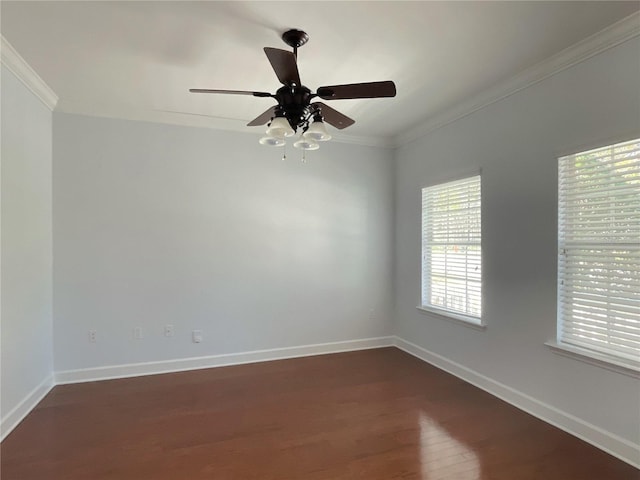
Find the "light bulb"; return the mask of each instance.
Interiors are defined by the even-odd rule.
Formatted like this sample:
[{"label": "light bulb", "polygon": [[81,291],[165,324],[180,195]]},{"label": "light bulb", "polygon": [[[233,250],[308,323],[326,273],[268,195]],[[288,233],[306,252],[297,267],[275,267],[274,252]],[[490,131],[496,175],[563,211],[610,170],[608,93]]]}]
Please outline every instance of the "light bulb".
[{"label": "light bulb", "polygon": [[277,138],[269,136],[265,136],[265,137],[260,138],[259,143],[263,145],[276,147],[283,146],[286,144],[285,140],[281,138]]},{"label": "light bulb", "polygon": [[327,141],[331,139],[331,135],[327,131],[324,122],[316,120],[309,127],[307,131],[303,135],[304,137],[314,141]]},{"label": "light bulb", "polygon": [[277,138],[281,138],[293,136],[295,132],[291,127],[288,121],[283,117],[275,117],[272,121],[269,127],[266,131],[266,134],[272,137]]},{"label": "light bulb", "polygon": [[314,141],[310,139],[301,138],[301,139],[297,141],[294,143],[294,147],[304,150],[315,150],[319,149],[319,145]]}]

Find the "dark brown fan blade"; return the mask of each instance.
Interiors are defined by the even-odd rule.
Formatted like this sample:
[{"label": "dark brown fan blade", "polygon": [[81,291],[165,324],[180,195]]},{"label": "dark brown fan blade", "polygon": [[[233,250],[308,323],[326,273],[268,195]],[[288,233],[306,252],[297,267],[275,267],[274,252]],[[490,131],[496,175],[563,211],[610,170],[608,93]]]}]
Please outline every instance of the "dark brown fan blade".
[{"label": "dark brown fan blade", "polygon": [[189,92],[194,93],[209,93],[224,94],[245,95],[249,95],[257,97],[272,97],[273,95],[269,93],[263,92],[242,91],[236,90],[227,90],[205,89],[189,89]]},{"label": "dark brown fan blade", "polygon": [[325,86],[318,88],[317,95],[326,100],[348,99],[367,98],[392,97],[396,96],[396,88],[394,82],[390,81],[383,81],[381,82],[375,82],[352,84],[329,86]]},{"label": "dark brown fan blade", "polygon": [[338,129],[343,129],[348,127],[354,124],[355,120],[352,119],[325,104],[321,102],[315,102],[310,105],[313,106],[318,106],[320,110],[321,114],[326,122]]},{"label": "dark brown fan blade", "polygon": [[275,48],[265,47],[264,50],[280,82],[284,85],[290,86],[293,84],[300,86],[301,84],[295,55],[291,52]]},{"label": "dark brown fan blade", "polygon": [[275,116],[275,112],[276,106],[273,106],[262,114],[246,125],[249,126],[258,126],[266,124],[271,118]]}]

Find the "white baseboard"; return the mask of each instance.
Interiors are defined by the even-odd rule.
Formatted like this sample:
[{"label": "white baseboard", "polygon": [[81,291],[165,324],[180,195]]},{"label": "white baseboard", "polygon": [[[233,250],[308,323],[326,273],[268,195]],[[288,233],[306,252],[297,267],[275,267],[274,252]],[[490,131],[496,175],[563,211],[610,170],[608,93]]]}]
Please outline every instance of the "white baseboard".
[{"label": "white baseboard", "polygon": [[454,375],[471,384],[554,426],[583,440],[637,468],[640,468],[640,445],[636,444],[604,430],[508,386],[494,380],[438,354],[429,351],[415,344],[396,336],[393,344],[398,348],[436,367]]},{"label": "white baseboard", "polygon": [[280,348],[180,359],[140,363],[81,369],[55,372],[55,384],[66,384],[159,374],[259,362],[360,350],[393,346],[394,336],[381,337],[319,344]]},{"label": "white baseboard", "polygon": [[16,406],[0,421],[0,441],[4,440],[13,430],[36,406],[54,386],[53,376],[49,376],[39,385],[35,388]]}]

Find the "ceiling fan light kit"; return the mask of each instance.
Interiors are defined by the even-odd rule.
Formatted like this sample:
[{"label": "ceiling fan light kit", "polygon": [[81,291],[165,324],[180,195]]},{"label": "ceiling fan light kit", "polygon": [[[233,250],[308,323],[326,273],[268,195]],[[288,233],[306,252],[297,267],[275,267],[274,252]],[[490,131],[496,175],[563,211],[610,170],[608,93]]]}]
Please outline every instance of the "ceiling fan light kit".
[{"label": "ceiling fan light kit", "polygon": [[303,134],[304,137],[315,141],[329,141],[332,137],[328,132],[321,116],[317,115],[319,116],[314,117],[314,121]]},{"label": "ceiling fan light kit", "polygon": [[319,148],[319,144],[316,142],[312,140],[307,139],[303,137],[294,143],[294,147],[307,151],[320,149]]},{"label": "ceiling fan light kit", "polygon": [[268,146],[278,147],[286,145],[286,141],[282,138],[278,138],[267,136],[260,138],[259,143],[263,145]]},{"label": "ceiling fan light kit", "polygon": [[270,122],[266,131],[266,134],[271,137],[278,138],[292,137],[295,133],[294,129],[290,125],[290,124],[285,117],[281,116],[277,116]]},{"label": "ceiling fan light kit", "polygon": [[259,144],[278,147],[286,145],[285,138],[293,136],[296,132],[301,132],[300,138],[293,145],[303,151],[319,149],[318,142],[327,141],[332,138],[326,128],[325,122],[338,129],[343,129],[353,125],[355,121],[322,102],[311,101],[318,97],[325,100],[355,99],[392,97],[396,96],[396,87],[393,81],[372,82],[318,87],[315,94],[301,83],[297,65],[297,49],[309,41],[309,35],[301,30],[293,29],[282,33],[282,40],[288,45],[293,48],[293,52],[269,47],[263,49],[282,86],[274,93],[233,90],[189,89],[193,93],[207,93],[245,95],[274,98],[278,103],[250,122],[248,126],[267,125],[266,136],[259,140]]}]

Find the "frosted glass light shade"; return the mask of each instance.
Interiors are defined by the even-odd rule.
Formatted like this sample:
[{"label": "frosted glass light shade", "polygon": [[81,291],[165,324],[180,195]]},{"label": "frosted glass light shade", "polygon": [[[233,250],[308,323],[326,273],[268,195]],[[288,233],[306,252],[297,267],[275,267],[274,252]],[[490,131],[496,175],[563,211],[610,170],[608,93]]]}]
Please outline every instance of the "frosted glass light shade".
[{"label": "frosted glass light shade", "polygon": [[273,147],[283,146],[286,144],[285,140],[282,138],[278,138],[267,136],[263,137],[259,140],[260,144],[268,146],[275,146]]},{"label": "frosted glass light shade", "polygon": [[301,139],[297,141],[294,143],[294,147],[304,150],[316,150],[320,147],[319,146],[316,142],[310,139],[302,138]]},{"label": "frosted glass light shade", "polygon": [[283,116],[274,118],[266,132],[266,134],[270,136],[275,138],[279,138],[290,137],[295,133],[289,124],[289,123]]},{"label": "frosted glass light shade", "polygon": [[308,130],[304,133],[304,137],[311,140],[316,141],[327,141],[331,139],[331,135],[327,131],[324,122],[320,121],[315,121],[309,126]]}]

